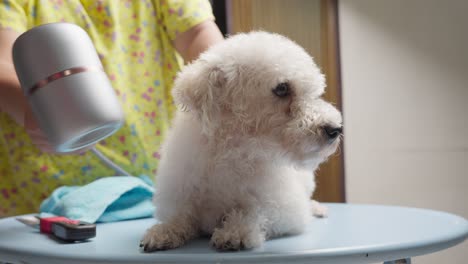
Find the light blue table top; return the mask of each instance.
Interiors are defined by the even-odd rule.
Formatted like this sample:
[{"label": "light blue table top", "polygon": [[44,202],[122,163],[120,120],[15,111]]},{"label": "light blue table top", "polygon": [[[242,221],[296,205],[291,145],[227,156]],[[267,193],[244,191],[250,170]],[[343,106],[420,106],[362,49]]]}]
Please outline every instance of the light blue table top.
[{"label": "light blue table top", "polygon": [[329,217],[324,219],[316,219],[308,225],[306,232],[302,235],[279,238],[268,241],[260,248],[248,251],[221,253],[210,248],[208,238],[195,240],[180,249],[150,253],[142,253],[139,248],[139,242],[145,231],[155,223],[155,219],[144,219],[113,223],[97,224],[97,237],[88,242],[71,244],[62,243],[18,222],[13,218],[0,219],[0,261],[28,263],[196,263],[345,263],[374,263],[426,254],[448,248],[464,241],[468,235],[468,221],[461,217],[442,212],[410,208],[383,206],[343,204],[326,204],[329,208]]}]

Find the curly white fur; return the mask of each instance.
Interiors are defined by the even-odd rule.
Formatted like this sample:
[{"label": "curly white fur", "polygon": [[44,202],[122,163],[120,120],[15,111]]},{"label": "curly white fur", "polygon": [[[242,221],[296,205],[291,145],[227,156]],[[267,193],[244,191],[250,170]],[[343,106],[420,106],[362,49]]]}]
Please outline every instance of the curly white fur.
[{"label": "curly white fur", "polygon": [[[341,115],[336,108],[321,99],[325,86],[325,79],[310,56],[294,42],[280,35],[263,32],[254,32],[246,34],[238,34],[211,48],[193,63],[185,67],[176,80],[173,92],[175,102],[181,106],[173,122],[171,131],[163,145],[162,156],[157,175],[157,190],[153,200],[157,208],[155,215],[161,222],[147,231],[141,245],[145,252],[179,247],[188,240],[203,234],[211,235],[211,244],[219,250],[235,250],[260,246],[266,239],[280,235],[301,233],[312,217],[312,208],[319,214],[326,214],[326,209],[313,202],[310,198],[315,188],[314,173],[319,164],[335,151],[339,142],[339,138],[332,138],[324,131],[324,127],[341,128]],[[289,89],[287,96],[281,97],[271,91],[281,83],[286,83]]]}]

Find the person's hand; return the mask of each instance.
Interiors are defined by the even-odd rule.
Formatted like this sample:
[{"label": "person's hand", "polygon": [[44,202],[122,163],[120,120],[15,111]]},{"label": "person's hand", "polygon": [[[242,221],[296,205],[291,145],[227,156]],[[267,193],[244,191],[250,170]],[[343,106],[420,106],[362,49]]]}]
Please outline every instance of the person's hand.
[{"label": "person's hand", "polygon": [[24,119],[24,127],[26,131],[34,145],[38,148],[43,152],[48,153],[55,153],[54,149],[47,139],[46,135],[44,133],[40,128],[32,111],[29,105],[28,104],[25,108]]},{"label": "person's hand", "polygon": [[54,148],[50,143],[47,138],[45,134],[41,129],[29,105],[28,104],[25,108],[24,123],[24,127],[26,131],[34,145],[38,148],[43,152],[53,154],[80,154],[85,152],[95,146],[93,145],[89,146],[85,148],[67,153],[57,153]]}]

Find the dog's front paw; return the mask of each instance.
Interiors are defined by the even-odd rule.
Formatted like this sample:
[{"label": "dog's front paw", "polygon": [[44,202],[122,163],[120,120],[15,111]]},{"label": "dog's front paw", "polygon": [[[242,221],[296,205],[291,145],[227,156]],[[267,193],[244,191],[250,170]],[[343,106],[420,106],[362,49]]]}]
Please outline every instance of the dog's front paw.
[{"label": "dog's front paw", "polygon": [[311,204],[312,210],[313,215],[320,218],[324,218],[328,216],[328,208],[325,206],[314,200],[312,200],[312,206]]},{"label": "dog's front paw", "polygon": [[233,232],[229,233],[224,231],[220,229],[216,229],[211,238],[210,242],[212,246],[218,250],[223,251],[236,251],[241,249],[245,247],[244,243],[241,240],[240,236],[238,232]]},{"label": "dog's front paw", "polygon": [[186,239],[180,233],[173,229],[171,225],[163,224],[156,224],[147,231],[144,237],[140,243],[140,248],[142,248],[144,252],[148,252],[171,249],[179,247],[184,244]]},{"label": "dog's front paw", "polygon": [[220,251],[237,251],[243,249],[249,249],[261,246],[265,238],[265,233],[254,233],[256,232],[249,233],[243,232],[242,227],[238,230],[226,230],[222,228],[220,229],[216,229],[212,235],[210,243],[215,248]]}]

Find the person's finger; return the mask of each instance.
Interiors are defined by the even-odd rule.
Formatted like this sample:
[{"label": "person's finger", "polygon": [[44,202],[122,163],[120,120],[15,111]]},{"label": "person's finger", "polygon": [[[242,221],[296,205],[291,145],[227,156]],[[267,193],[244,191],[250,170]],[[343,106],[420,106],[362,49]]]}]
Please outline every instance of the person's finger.
[{"label": "person's finger", "polygon": [[42,152],[51,154],[49,153],[55,153],[55,150],[49,145],[36,145],[36,147]]},{"label": "person's finger", "polygon": [[51,148],[42,148],[40,149],[43,153],[52,154],[57,154],[55,150]]},{"label": "person's finger", "polygon": [[35,136],[33,135],[30,137],[32,142],[37,145],[38,144],[47,145],[45,144],[50,145],[50,144],[46,138],[39,136]]},{"label": "person's finger", "polygon": [[47,152],[47,153],[54,152],[54,149],[50,143],[47,139],[41,136],[34,135],[30,135],[31,141],[34,145],[42,151]]},{"label": "person's finger", "polygon": [[37,140],[38,141],[33,141],[34,145],[42,147],[45,147],[52,148],[52,147],[49,142],[45,141],[41,141]]},{"label": "person's finger", "polygon": [[45,137],[44,133],[39,129],[31,129],[27,130],[28,133],[32,135],[36,135]]}]

